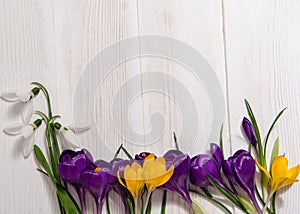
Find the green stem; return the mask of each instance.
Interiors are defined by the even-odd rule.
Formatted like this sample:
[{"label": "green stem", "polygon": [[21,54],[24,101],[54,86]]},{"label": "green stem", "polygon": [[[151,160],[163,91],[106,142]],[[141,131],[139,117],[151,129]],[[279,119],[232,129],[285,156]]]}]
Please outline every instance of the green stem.
[{"label": "green stem", "polygon": [[149,199],[151,194],[152,193],[148,192],[147,193],[146,199],[144,207],[143,214],[146,214],[149,201]]},{"label": "green stem", "polygon": [[167,196],[167,192],[168,191],[164,190],[162,203],[161,208],[161,214],[165,214],[166,210],[166,206]]},{"label": "green stem", "polygon": [[265,214],[266,210],[267,210],[268,206],[269,203],[272,198],[272,197],[275,192],[276,191],[271,191],[267,199],[264,207],[262,211],[262,214]]},{"label": "green stem", "polygon": [[52,112],[50,98],[49,94],[47,90],[41,83],[37,82],[33,82],[30,84],[38,86],[43,92],[45,96],[48,108],[48,112],[49,118],[52,118]]}]

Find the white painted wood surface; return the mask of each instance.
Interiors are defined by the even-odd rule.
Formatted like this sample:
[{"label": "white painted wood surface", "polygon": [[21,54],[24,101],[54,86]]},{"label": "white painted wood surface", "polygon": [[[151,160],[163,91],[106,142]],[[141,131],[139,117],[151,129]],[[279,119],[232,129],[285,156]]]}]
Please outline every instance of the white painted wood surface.
[{"label": "white painted wood surface", "polygon": [[[97,0],[77,1],[0,0],[0,92],[8,89],[28,87],[28,83],[34,80],[44,83],[51,93],[54,111],[63,116],[63,122],[72,123],[72,103],[77,83],[87,63],[104,48],[118,41],[135,36],[152,35],[159,35],[178,39],[192,46],[206,58],[215,72],[223,89],[227,105],[226,110],[224,139],[228,146],[225,153],[229,154],[240,148],[246,148],[247,144],[242,138],[240,127],[241,120],[246,113],[242,99],[247,98],[253,106],[262,132],[265,133],[276,114],[284,107],[288,109],[276,127],[271,140],[280,137],[280,153],[285,153],[291,165],[298,165],[300,149],[299,142],[300,113],[299,109],[300,53],[300,28],[300,2],[296,0],[284,1],[277,0],[255,1],[218,0],[167,1],[101,1]],[[99,144],[96,140],[96,125],[88,134],[79,136],[82,146],[91,150],[96,158],[110,159],[115,149],[123,142],[132,153],[150,149],[161,154],[172,146],[172,131],[180,132],[180,110],[170,97],[153,93],[145,93],[134,101],[129,111],[132,127],[142,133],[150,131],[150,114],[157,111],[165,115],[166,124],[165,131],[157,144],[150,146],[133,146],[120,137],[113,128],[110,109],[113,95],[129,77],[146,71],[159,70],[179,78],[193,89],[196,102],[206,101],[203,89],[188,76],[182,75],[182,68],[165,60],[141,57],[119,65],[112,74],[99,89],[95,100],[97,112],[95,119],[107,144]],[[33,156],[25,160],[21,154],[21,141],[17,138],[8,136],[1,132],[0,136],[2,153],[0,159],[2,166],[0,177],[0,213],[57,213],[58,210],[50,182],[35,170],[37,166]],[[300,189],[298,183],[287,191],[282,190],[278,202],[278,213],[298,213],[300,209]],[[8,124],[20,120],[19,105],[1,102],[0,107],[1,122],[0,130]],[[169,196],[167,213],[189,213],[183,202],[174,196]],[[204,200],[199,201],[208,213],[223,213]],[[36,102],[36,108],[46,108],[43,101],[40,97]],[[166,86],[166,94],[170,94],[175,86],[171,84]],[[121,213],[120,203],[118,202],[113,213]],[[198,152],[205,152],[208,144],[206,142]],[[209,124],[212,118],[209,114],[203,120]],[[89,197],[89,212],[93,212],[92,201]],[[146,80],[141,79],[140,84],[141,93]],[[38,144],[43,144],[42,136],[37,135]],[[155,214],[159,209],[160,203],[153,208]],[[208,140],[204,133],[200,140]],[[198,109],[201,113],[201,103]],[[114,195],[112,200],[118,200]],[[159,202],[159,192],[157,196]]]}]

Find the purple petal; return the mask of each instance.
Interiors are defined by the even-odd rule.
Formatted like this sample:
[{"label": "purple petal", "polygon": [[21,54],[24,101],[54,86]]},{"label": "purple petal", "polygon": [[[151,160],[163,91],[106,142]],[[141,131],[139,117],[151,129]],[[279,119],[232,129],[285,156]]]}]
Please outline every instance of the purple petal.
[{"label": "purple petal", "polygon": [[[188,189],[189,179],[190,159],[191,158],[187,155],[176,153],[177,154],[178,154],[176,158],[173,161],[174,168],[174,172],[172,176],[168,182],[164,184],[161,188],[173,192],[177,193],[180,196],[191,206],[192,204]],[[170,152],[165,154],[176,154],[170,151]]]},{"label": "purple petal", "polygon": [[221,150],[219,146],[217,144],[213,143],[211,143],[210,146],[210,152],[212,156],[213,156],[217,163],[218,169],[220,169],[222,164],[223,159],[223,155]]},{"label": "purple petal", "polygon": [[257,140],[254,130],[252,123],[245,117],[244,117],[242,122],[242,126],[245,134],[249,141],[253,146],[255,149],[257,145]]}]

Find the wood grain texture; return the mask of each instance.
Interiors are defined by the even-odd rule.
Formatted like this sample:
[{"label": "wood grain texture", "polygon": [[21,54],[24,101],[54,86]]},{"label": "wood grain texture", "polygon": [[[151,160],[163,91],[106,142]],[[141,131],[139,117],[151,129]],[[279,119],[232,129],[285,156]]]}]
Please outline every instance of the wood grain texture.
[{"label": "wood grain texture", "polygon": [[[105,48],[121,40],[136,36],[157,35],[174,38],[184,42],[196,49],[210,64],[216,74],[224,93],[227,104],[224,122],[224,140],[226,144],[226,156],[240,147],[247,148],[247,143],[243,140],[240,128],[242,118],[246,113],[243,103],[244,97],[249,100],[259,121],[261,131],[265,134],[275,114],[285,107],[289,107],[276,127],[270,142],[280,135],[280,153],[285,153],[292,166],[298,163],[300,150],[298,128],[300,124],[299,97],[300,89],[298,83],[300,79],[299,67],[300,5],[297,0],[287,1],[242,1],[194,0],[187,2],[182,0],[152,1],[141,0],[133,1],[120,0],[116,1],[93,1],[65,0],[61,1],[15,0],[0,0],[0,91],[17,88],[29,88],[28,83],[34,80],[44,83],[51,93],[54,111],[63,116],[62,122],[67,125],[73,122],[73,102],[78,82],[86,74],[86,65]],[[112,120],[113,115],[112,108],[114,96],[123,84],[131,78],[149,71],[159,71],[177,78],[189,89],[197,104],[201,120],[198,124],[201,128],[199,142],[191,154],[198,152],[205,152],[209,149],[208,134],[212,118],[209,100],[204,87],[191,76],[186,69],[179,64],[159,57],[150,57],[138,56],[114,67],[103,83],[95,82],[92,75],[87,77],[92,84],[85,89],[85,98],[95,104],[95,114],[87,117],[85,103],[79,104],[79,118],[92,123],[92,128],[88,134],[78,136],[82,146],[91,150],[95,157],[110,160],[118,146],[123,143],[132,154],[148,149],[161,155],[168,149],[174,147],[172,132],[176,131],[180,137],[182,121],[180,108],[170,95],[176,93],[174,82],[165,79],[163,93],[145,91],[149,82],[144,77],[139,77],[135,85],[127,85],[120,106],[121,127],[125,127],[128,122],[136,132],[143,134],[151,133],[138,146],[126,141],[126,137],[133,138],[129,133],[125,138],[119,134]],[[2,154],[0,158],[2,165],[0,177],[0,213],[58,213],[54,192],[49,181],[34,169],[37,165],[33,156],[24,161],[21,151],[21,140],[17,137],[13,137],[0,133]],[[278,200],[278,213],[298,213],[300,192],[299,184],[295,184],[289,191],[282,190]],[[20,121],[20,104],[0,103],[1,130],[8,124]],[[155,111],[164,116],[165,126],[158,140],[151,144],[146,144],[156,133],[152,135],[151,116]],[[173,194],[169,194],[167,213],[192,213],[183,201]],[[199,199],[200,204],[207,213],[224,213],[203,199]],[[122,213],[122,205],[117,195],[112,195],[111,200],[114,204],[112,213]],[[160,209],[161,192],[157,191],[154,196],[156,204],[153,208],[153,213],[158,213]],[[40,97],[34,101],[37,109],[45,109],[45,102]],[[91,196],[88,195],[88,213],[94,213],[95,209]],[[37,143],[45,149],[41,131],[36,135]],[[89,97],[90,90],[97,88],[96,97]],[[120,48],[116,47],[114,54],[118,57]],[[104,68],[111,62],[107,61],[100,68]],[[103,144],[99,140],[99,132],[102,136]],[[132,95],[137,96],[131,101]],[[130,101],[131,106],[125,106]]]}]

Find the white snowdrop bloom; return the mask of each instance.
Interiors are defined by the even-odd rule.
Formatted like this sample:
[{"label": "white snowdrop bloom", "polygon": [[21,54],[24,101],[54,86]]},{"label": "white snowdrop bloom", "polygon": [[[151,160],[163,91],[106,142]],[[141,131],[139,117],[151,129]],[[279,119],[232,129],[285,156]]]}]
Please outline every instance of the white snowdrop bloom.
[{"label": "white snowdrop bloom", "polygon": [[66,126],[67,127],[62,126],[60,123],[56,122],[54,125],[54,126],[57,131],[59,135],[62,139],[62,147],[66,149],[69,148],[75,149],[80,147],[80,145],[75,134],[75,133],[82,132],[89,130],[90,128],[89,126],[82,124]]},{"label": "white snowdrop bloom", "polygon": [[31,90],[32,91],[24,90],[9,90],[1,93],[1,97],[6,101],[11,102],[21,102],[26,103],[36,96],[38,94],[40,89],[36,87]]},{"label": "white snowdrop bloom", "polygon": [[35,138],[34,131],[41,125],[42,121],[43,120],[39,119],[35,120],[32,124],[29,123],[31,119],[33,112],[33,106],[32,102],[29,102],[23,105],[22,114],[23,123],[19,123],[11,124],[5,127],[3,131],[7,134],[12,135],[21,135],[23,141],[22,144],[23,150],[23,155],[26,159],[31,154],[35,140]]}]

